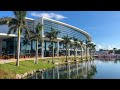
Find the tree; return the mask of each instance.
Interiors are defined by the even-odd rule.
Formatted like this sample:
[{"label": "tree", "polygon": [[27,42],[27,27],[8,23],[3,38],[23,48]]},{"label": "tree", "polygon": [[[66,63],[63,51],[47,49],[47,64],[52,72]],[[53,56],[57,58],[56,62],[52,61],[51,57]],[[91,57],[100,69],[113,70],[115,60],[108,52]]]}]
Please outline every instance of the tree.
[{"label": "tree", "polygon": [[90,59],[92,59],[91,55],[92,53],[92,51],[93,43],[89,43],[88,45],[90,54]]},{"label": "tree", "polygon": [[61,31],[58,31],[53,28],[52,27],[50,32],[47,32],[45,33],[47,38],[49,38],[52,45],[52,51],[53,49],[52,53],[53,55],[52,62],[54,65],[54,40],[58,38],[57,37],[60,32]]},{"label": "tree", "polygon": [[69,45],[71,41],[69,41],[73,38],[71,38],[67,35],[68,36],[64,36],[62,37],[63,41],[61,41],[65,44],[66,50],[66,63],[67,61],[68,49],[67,51],[68,47],[68,43]]},{"label": "tree", "polygon": [[78,45],[80,45],[81,53],[81,60],[83,60],[82,56],[83,58],[82,53],[83,44],[84,40],[80,41],[82,40],[79,40],[80,44]]},{"label": "tree", "polygon": [[113,51],[114,55],[117,49],[115,48],[113,48]]},{"label": "tree", "polygon": [[23,42],[23,46],[26,46],[26,50],[27,49],[27,45],[30,45],[30,40],[28,38],[24,38],[22,44]]},{"label": "tree", "polygon": [[95,46],[96,47],[97,46],[93,44],[92,45],[93,56],[94,58],[94,54],[96,50]]},{"label": "tree", "polygon": [[36,40],[36,57],[35,64],[38,64],[38,42],[43,40],[42,39],[41,33],[43,25],[39,23],[38,23],[35,28],[35,31],[31,31],[31,29],[29,35],[28,33],[28,38],[31,40]]},{"label": "tree", "polygon": [[[94,43],[90,43],[89,42],[88,47],[90,47],[90,58],[94,57],[94,53],[96,49],[95,48],[96,45],[92,44]],[[93,55],[92,56],[92,54],[93,54]]]},{"label": "tree", "polygon": [[90,41],[88,40],[86,40],[85,44],[86,42],[86,59],[88,59],[87,53],[88,55],[87,50],[89,46]]},{"label": "tree", "polygon": [[76,54],[75,53],[78,46],[78,39],[74,37],[73,36],[74,44],[73,42],[74,48],[74,55],[76,61]]},{"label": "tree", "polygon": [[17,48],[17,55],[16,66],[19,66],[19,62],[20,50],[20,37],[23,30],[29,30],[27,29],[26,20],[25,18],[27,14],[27,11],[13,11],[13,13],[15,16],[15,18],[10,17],[0,18],[0,25],[7,24],[10,29],[8,32],[9,35],[11,32],[16,33],[17,31],[18,35]]}]

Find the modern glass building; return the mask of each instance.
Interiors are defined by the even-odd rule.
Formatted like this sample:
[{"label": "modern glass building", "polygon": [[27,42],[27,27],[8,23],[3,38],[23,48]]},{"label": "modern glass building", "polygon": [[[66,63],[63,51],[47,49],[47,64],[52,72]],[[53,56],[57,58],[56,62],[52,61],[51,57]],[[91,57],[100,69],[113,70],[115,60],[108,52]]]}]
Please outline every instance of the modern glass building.
[{"label": "modern glass building", "polygon": [[[45,37],[45,32],[48,32],[52,29],[50,28],[54,28],[56,30],[60,31],[60,33],[57,38],[54,42],[55,48],[55,55],[59,56],[60,55],[65,54],[65,47],[63,43],[60,43],[60,42],[62,39],[62,37],[68,34],[69,37],[74,37],[79,39],[77,40],[85,40],[83,41],[87,40],[91,41],[92,40],[90,35],[86,32],[83,30],[68,24],[58,21],[42,17],[39,19],[35,20],[30,18],[26,18],[26,22],[28,26],[28,27],[30,30],[34,30],[35,29],[35,25],[39,22],[43,25],[43,28],[41,33],[42,37],[42,42],[39,42],[39,46],[38,51],[40,56],[45,57],[49,56],[52,52],[49,52],[53,50],[50,50],[50,48],[51,44],[48,38]],[[7,35],[7,33],[9,29],[10,28],[6,25],[1,25],[0,28],[0,55],[1,57],[3,53],[6,52],[9,54],[11,54],[15,55],[17,47],[17,34],[13,34]],[[23,46],[23,42],[24,36],[22,33],[21,38],[21,55],[31,54],[35,54],[36,46],[36,41],[34,40],[30,42],[30,45]],[[68,51],[68,56],[70,56],[74,54],[73,49],[73,47],[70,47]],[[79,49],[81,48],[78,48],[75,53],[76,55],[80,55],[81,50]]]}]

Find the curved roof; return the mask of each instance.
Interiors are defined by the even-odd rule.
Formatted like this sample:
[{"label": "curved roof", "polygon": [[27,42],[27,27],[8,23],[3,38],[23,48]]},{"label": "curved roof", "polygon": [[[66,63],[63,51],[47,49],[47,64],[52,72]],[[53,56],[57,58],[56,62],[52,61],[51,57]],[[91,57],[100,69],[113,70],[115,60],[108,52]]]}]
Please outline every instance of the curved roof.
[{"label": "curved roof", "polygon": [[71,25],[58,21],[54,20],[49,18],[41,17],[42,19],[54,22],[68,27],[73,28],[73,29],[78,31],[84,35],[86,36],[89,41],[92,41],[91,35],[86,32],[83,30]]}]

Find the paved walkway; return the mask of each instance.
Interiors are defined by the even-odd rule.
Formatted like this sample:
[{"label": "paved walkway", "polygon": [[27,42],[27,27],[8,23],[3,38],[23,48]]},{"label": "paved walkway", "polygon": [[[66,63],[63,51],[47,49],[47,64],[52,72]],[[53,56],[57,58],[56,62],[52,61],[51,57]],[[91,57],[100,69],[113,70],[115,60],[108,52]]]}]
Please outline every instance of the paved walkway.
[{"label": "paved walkway", "polygon": [[[8,63],[11,62],[16,62],[16,59],[0,59],[0,64]],[[35,56],[34,58],[21,58],[20,61],[31,60],[35,60]],[[66,56],[61,56],[58,58],[66,58]],[[42,58],[45,59],[51,58],[53,57],[46,57]],[[75,57],[73,56],[68,56],[71,57]],[[40,58],[42,57],[38,58],[38,59],[42,59]],[[57,58],[59,57],[55,57],[53,58]]]},{"label": "paved walkway", "polygon": [[[0,59],[0,64],[2,64],[12,62],[16,62],[16,59]],[[35,60],[35,58],[21,58],[19,61],[31,60]],[[42,58],[37,58],[40,59]]]}]

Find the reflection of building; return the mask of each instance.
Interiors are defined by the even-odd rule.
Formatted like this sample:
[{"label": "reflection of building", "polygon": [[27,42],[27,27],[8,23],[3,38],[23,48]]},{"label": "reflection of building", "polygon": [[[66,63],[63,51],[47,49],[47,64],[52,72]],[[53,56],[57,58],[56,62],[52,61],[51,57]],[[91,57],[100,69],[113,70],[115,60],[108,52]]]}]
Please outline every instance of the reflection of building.
[{"label": "reflection of building", "polygon": [[[65,49],[64,44],[60,43],[60,40],[61,42],[63,36],[68,34],[68,36],[78,38],[80,40],[90,40],[91,42],[91,36],[86,32],[80,29],[75,27],[68,24],[63,23],[58,21],[46,18],[42,18],[44,17],[41,18],[36,20],[28,18],[26,18],[26,21],[29,29],[34,30],[35,26],[38,22],[41,22],[43,25],[44,26],[42,32],[41,31],[42,38],[42,42],[41,42],[38,44],[42,47],[37,48],[39,49],[38,52],[43,56],[41,57],[47,56],[47,53],[49,49],[49,44],[50,46],[49,38],[48,40],[45,36],[45,32],[51,31],[49,30],[52,28],[53,28],[59,31],[60,31],[60,33],[57,38],[57,40],[55,40],[55,49],[56,47],[55,51],[56,55],[60,56],[59,55],[60,53],[64,53]],[[1,25],[0,28],[0,55],[2,55],[2,52],[5,50],[7,50],[8,53],[15,54],[15,53],[17,46],[17,34],[13,34],[7,35],[7,33],[9,29],[10,28],[6,25]],[[25,53],[30,53],[32,49],[34,52],[36,49],[36,41],[32,41],[31,40],[30,45],[25,46],[24,47],[22,42],[24,37],[23,38],[23,33],[21,36],[21,55]],[[74,47],[70,47],[68,54],[71,55],[72,55],[74,51],[73,48]],[[80,55],[80,48],[78,48],[76,52],[76,55]],[[3,42],[3,46],[2,44]]]}]

